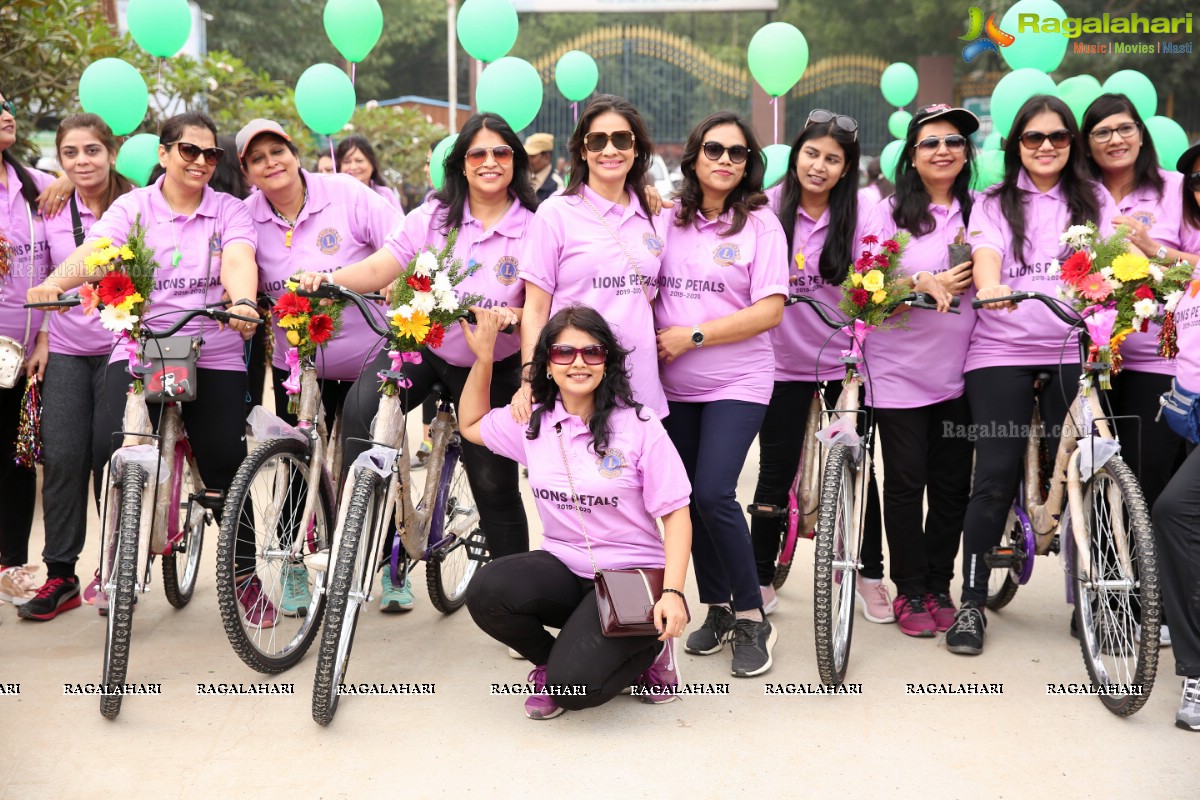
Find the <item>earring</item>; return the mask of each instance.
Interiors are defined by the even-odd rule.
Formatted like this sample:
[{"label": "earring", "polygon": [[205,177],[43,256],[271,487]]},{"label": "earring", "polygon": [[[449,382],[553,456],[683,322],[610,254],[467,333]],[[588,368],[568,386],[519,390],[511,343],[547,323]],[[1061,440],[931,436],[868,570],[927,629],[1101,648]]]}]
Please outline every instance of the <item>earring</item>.
[{"label": "earring", "polygon": [[548,380],[552,380],[552,375],[549,369],[546,373],[546,377]]}]

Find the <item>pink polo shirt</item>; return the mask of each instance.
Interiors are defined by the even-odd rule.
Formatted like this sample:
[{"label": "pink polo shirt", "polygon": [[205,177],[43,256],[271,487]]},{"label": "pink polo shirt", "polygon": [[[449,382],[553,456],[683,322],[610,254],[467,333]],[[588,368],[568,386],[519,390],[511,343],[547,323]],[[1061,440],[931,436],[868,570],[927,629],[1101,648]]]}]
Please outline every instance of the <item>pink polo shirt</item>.
[{"label": "pink polo shirt", "polygon": [[403,214],[402,206],[397,192],[390,187],[377,184],[372,181],[369,188],[380,197],[395,211]]},{"label": "pink polo shirt", "polygon": [[[688,505],[691,489],[682,461],[658,417],[647,408],[638,415],[632,408],[617,408],[609,419],[610,438],[608,450],[603,459],[591,450],[591,434],[585,423],[558,404],[542,417],[539,437],[526,439],[527,425],[513,421],[508,408],[494,409],[483,418],[480,435],[488,449],[528,466],[530,487],[544,527],[543,549],[557,557],[575,574],[588,579],[595,574],[580,527],[580,511],[597,568],[664,567],[666,555],[654,520]],[[579,513],[572,499],[571,481],[579,496]],[[570,467],[570,481],[564,468],[563,449]],[[555,426],[562,423],[562,451]]]},{"label": "pink polo shirt", "polygon": [[[578,304],[592,307],[607,320],[623,347],[632,350],[627,363],[635,399],[665,418],[668,411],[659,375],[652,303],[648,300],[659,277],[667,221],[651,221],[632,192],[625,207],[605,200],[585,185],[580,195],[555,195],[540,204],[536,216],[545,223],[538,235],[540,249],[520,276],[552,295],[551,315],[567,305]],[[637,271],[630,263],[626,250],[637,264]],[[638,280],[638,274],[650,285],[643,287]],[[614,238],[614,231],[624,245],[624,251]]]},{"label": "pink polo shirt", "polygon": [[[928,406],[961,396],[964,391],[964,366],[976,313],[969,304],[975,293],[972,287],[961,297],[958,315],[911,308],[902,327],[880,328],[867,337],[865,352],[869,369],[868,403],[878,408],[914,408]],[[929,209],[935,224],[934,229],[924,236],[910,238],[901,261],[902,268],[910,276],[921,270],[936,274],[951,268],[948,247],[964,224],[958,200],[953,199],[949,208],[931,203]],[[897,228],[893,215],[894,196],[881,202],[878,211],[881,240],[895,236]]]},{"label": "pink polo shirt", "polygon": [[[7,174],[7,187],[0,184],[0,233],[10,242],[12,264],[7,274],[0,277],[0,334],[24,343],[27,354],[31,351],[42,323],[44,311],[23,309],[29,287],[42,282],[53,269],[43,220],[38,214],[36,208],[29,208],[21,192],[22,184],[12,166],[4,162],[3,166]],[[26,169],[39,193],[55,179],[51,176],[31,168]],[[31,247],[30,234],[30,219],[33,225],[33,241]]]},{"label": "pink polo shirt", "polygon": [[[1100,228],[1101,236],[1111,235],[1115,226],[1112,221],[1115,216],[1130,216],[1151,227],[1148,232],[1152,239],[1171,249],[1180,249],[1182,234],[1182,174],[1159,169],[1159,173],[1165,182],[1161,197],[1150,187],[1138,187],[1119,202],[1115,201],[1102,184],[1097,184],[1102,203]],[[1175,374],[1175,361],[1157,356],[1159,328],[1158,324],[1151,324],[1145,333],[1138,332],[1125,338],[1120,348],[1123,367],[1136,371],[1171,375]]]},{"label": "pink polo shirt", "polygon": [[[287,244],[288,226],[274,211],[263,192],[256,192],[244,201],[254,222],[257,238],[256,260],[259,267],[260,291],[276,299],[287,292],[286,281],[296,273],[305,271],[328,272],[363,259],[382,248],[389,233],[403,217],[362,183],[347,175],[326,175],[301,172],[308,190],[308,198],[296,221],[289,248]],[[318,353],[316,361],[320,378],[355,381],[364,367],[381,347],[379,337],[370,329],[357,308],[348,305],[342,314],[341,329]],[[272,320],[271,327],[275,340],[272,362],[275,367],[286,370],[286,353],[289,347],[285,332]]]},{"label": "pink polo shirt", "polygon": [[[193,309],[220,301],[223,293],[220,277],[223,247],[242,242],[255,249],[257,240],[252,220],[242,201],[229,194],[215,192],[206,185],[199,208],[189,217],[172,212],[162,194],[163,175],[155,184],[121,195],[87,234],[88,243],[107,236],[117,246],[126,243],[131,226],[139,212],[146,231],[145,245],[154,251],[159,266],[155,275],[155,288],[150,299],[148,326],[153,330],[162,330],[174,324],[178,316],[168,312]],[[202,369],[245,371],[243,339],[239,333],[227,327],[219,332],[216,321],[201,317],[189,321],[176,335],[183,336],[202,335],[205,341],[197,364]],[[110,363],[127,360],[124,348],[113,352]],[[177,244],[181,259],[177,267],[171,266]]]},{"label": "pink polo shirt", "polygon": [[[488,231],[471,213],[468,201],[465,205],[454,253],[464,266],[476,265],[475,271],[455,288],[459,297],[475,294],[483,297],[481,307],[521,307],[524,302],[524,284],[520,279],[521,273],[536,256],[538,249],[534,228],[541,225],[534,215],[514,198],[504,216]],[[446,234],[441,230],[447,206],[433,198],[413,211],[388,238],[385,247],[404,266],[426,249],[440,250],[446,244]],[[447,329],[442,345],[432,352],[450,364],[467,367],[475,363],[475,357],[467,344],[459,326],[455,324]],[[519,333],[498,335],[494,353],[497,362],[520,351]]]},{"label": "pink polo shirt", "polygon": [[[775,214],[766,206],[751,213],[742,231],[732,236],[722,236],[733,217],[731,212],[710,221],[698,213],[694,222],[682,228],[668,220],[655,314],[656,328],[675,326],[690,327],[733,314],[771,295],[787,295],[786,238]],[[668,401],[705,402],[728,399],[767,404],[772,391],[775,360],[768,331],[738,342],[712,345],[686,352],[670,364],[660,364],[662,384]]]},{"label": "pink polo shirt", "polygon": [[[827,326],[813,309],[802,303],[785,308],[782,323],[770,332],[775,354],[775,381],[821,381],[839,379],[845,375],[846,366],[839,361],[842,350],[850,348],[850,336]],[[786,256],[790,293],[810,297],[827,305],[827,312],[840,317],[838,307],[842,293],[841,285],[825,283],[820,274],[819,261],[829,230],[830,214],[828,209],[815,221],[800,206],[796,213],[792,255]],[[850,253],[856,256],[862,249],[861,239],[868,235],[879,235],[875,208],[858,202],[854,245]],[[782,191],[782,183],[766,191],[772,208],[777,214]],[[793,254],[804,254],[804,270],[799,269]]]},{"label": "pink polo shirt", "polygon": [[[115,337],[100,324],[98,312],[87,317],[78,307],[62,314],[52,313],[48,315],[50,352],[69,356],[92,356],[109,355],[113,348]],[[50,244],[51,263],[57,265],[66,260],[77,248],[74,233],[74,224],[69,204],[55,217],[46,221],[46,234]],[[76,192],[75,198],[84,238],[96,221],[96,217]]]},{"label": "pink polo shirt", "polygon": [[[1045,193],[1039,192],[1022,168],[1017,185],[1023,191],[1026,231],[1023,263],[1018,263],[1012,251],[1010,226],[1002,214],[998,194],[986,193],[972,211],[969,235],[973,250],[989,249],[999,254],[1001,261],[1000,282],[1015,292],[1035,291],[1055,297],[1060,277],[1050,273],[1051,261],[1064,259],[1068,252],[1059,237],[1070,225],[1070,214],[1060,183]],[[988,367],[1018,365],[1054,365],[1060,363],[1078,363],[1077,334],[1072,333],[1069,339],[1067,326],[1039,301],[1025,301],[1011,312],[981,309],[977,315],[965,366],[966,371]]]}]

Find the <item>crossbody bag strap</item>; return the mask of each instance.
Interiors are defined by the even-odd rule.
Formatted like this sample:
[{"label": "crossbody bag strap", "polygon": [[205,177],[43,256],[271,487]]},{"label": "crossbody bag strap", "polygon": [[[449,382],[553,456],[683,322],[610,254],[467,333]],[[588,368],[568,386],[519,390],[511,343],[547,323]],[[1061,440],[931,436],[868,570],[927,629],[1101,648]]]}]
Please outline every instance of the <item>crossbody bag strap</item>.
[{"label": "crossbody bag strap", "polygon": [[653,297],[641,273],[637,263],[630,254],[624,243],[606,219],[584,194],[580,194],[581,199],[602,223],[616,242],[633,268],[640,282],[643,294],[649,303],[653,305]]},{"label": "crossbody bag strap", "polygon": [[589,557],[595,574],[599,573],[586,531],[584,520],[578,501],[578,495],[574,486],[572,477],[563,442],[562,427],[561,423],[556,423],[555,428],[566,474],[571,491],[572,501],[578,516]]},{"label": "crossbody bag strap", "polygon": [[77,204],[76,195],[72,194],[70,201],[70,205],[73,227],[73,235],[76,246],[79,247],[84,243],[85,233],[82,223]]}]

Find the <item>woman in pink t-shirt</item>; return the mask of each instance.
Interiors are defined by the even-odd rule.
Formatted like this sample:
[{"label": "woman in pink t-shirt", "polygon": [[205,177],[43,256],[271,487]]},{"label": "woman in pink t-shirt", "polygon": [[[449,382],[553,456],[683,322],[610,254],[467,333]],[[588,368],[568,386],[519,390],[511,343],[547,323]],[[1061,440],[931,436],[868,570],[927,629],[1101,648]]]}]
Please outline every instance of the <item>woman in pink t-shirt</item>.
[{"label": "woman in pink t-shirt", "polygon": [[336,148],[336,158],[337,172],[348,174],[361,182],[382,198],[398,212],[402,212],[399,196],[395,190],[388,186],[380,168],[374,149],[366,138],[359,134],[352,134],[341,141]]},{"label": "woman in pink t-shirt", "polygon": [[[556,313],[544,326],[532,353],[532,390],[535,406],[528,423],[515,421],[507,409],[491,409],[492,351],[504,316],[485,311],[475,331],[463,327],[476,359],[461,398],[459,427],[464,438],[529,467],[529,484],[544,527],[543,549],[501,558],[482,567],[468,588],[467,605],[479,628],[535,664],[528,678],[534,692],[524,703],[527,717],[547,720],[565,711],[600,706],[631,685],[646,703],[674,700],[679,678],[673,660],[673,638],[681,635],[688,618],[683,595],[691,538],[688,498],[691,488],[680,458],[656,414],[635,401],[628,378],[626,352],[601,314],[584,306],[570,306]],[[597,569],[664,567],[663,592],[653,609],[660,636],[607,637],[602,634],[593,581]],[[661,519],[666,538],[661,540],[655,519]],[[556,638],[544,628],[560,629]]]}]

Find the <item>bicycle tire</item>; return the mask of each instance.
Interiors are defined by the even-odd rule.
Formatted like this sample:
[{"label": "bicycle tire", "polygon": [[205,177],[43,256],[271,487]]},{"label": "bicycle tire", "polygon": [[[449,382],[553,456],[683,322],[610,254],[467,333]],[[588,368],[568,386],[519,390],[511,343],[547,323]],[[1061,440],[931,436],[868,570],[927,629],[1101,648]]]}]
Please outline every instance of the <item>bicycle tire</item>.
[{"label": "bicycle tire", "polygon": [[[310,599],[308,606],[297,609],[294,614],[278,614],[272,627],[253,626],[244,619],[237,596],[238,583],[250,575],[259,576],[266,594],[285,582],[284,570],[305,565],[285,553],[298,536],[307,536],[309,553],[328,548],[334,505],[329,486],[322,481],[313,520],[300,520],[307,493],[308,447],[297,439],[283,438],[263,442],[244,460],[229,487],[218,536],[216,578],[218,602],[227,639],[236,654],[253,670],[272,675],[291,669],[306,653],[317,636],[324,603],[325,572],[316,569],[308,572]],[[255,561],[253,569],[238,570],[238,536],[253,538]],[[263,530],[263,516],[279,518],[270,531]]]},{"label": "bicycle tire", "polygon": [[[1004,574],[994,592],[990,580],[986,602],[986,609],[997,611],[1008,605],[1015,596],[1020,586],[1019,581],[1013,577],[1011,568],[997,568],[990,571],[990,576],[997,577],[998,573]],[[1010,511],[1000,543],[1000,547],[1011,548],[1015,553],[1022,552],[1025,558],[1032,558],[1034,554],[1024,553],[1025,537],[1018,534],[1019,523],[1014,514]]]},{"label": "bicycle tire", "polygon": [[[1066,536],[1070,553],[1075,594],[1075,615],[1083,659],[1093,686],[1130,687],[1131,692],[1098,696],[1105,708],[1119,716],[1130,716],[1146,705],[1156,676],[1159,651],[1160,595],[1156,550],[1148,507],[1132,471],[1119,455],[1112,458],[1085,484],[1085,512],[1092,571],[1084,576],[1079,564],[1075,535]],[[1125,528],[1129,543],[1128,568],[1123,564],[1113,529]],[[1118,500],[1126,511],[1118,517],[1113,515],[1113,504]],[[1135,635],[1134,618],[1140,617],[1141,637]],[[1105,582],[1096,591],[1088,587],[1096,580]],[[1114,583],[1127,583],[1127,591],[1110,585]],[[1098,495],[1104,485],[1109,489]]]},{"label": "bicycle tire", "polygon": [[772,582],[772,586],[777,590],[783,586],[790,574],[791,566],[791,562],[786,563],[776,563],[775,576]]},{"label": "bicycle tire", "polygon": [[434,533],[440,529],[445,543],[431,552],[425,566],[427,588],[432,605],[442,614],[450,614],[458,610],[465,602],[467,588],[481,562],[471,556],[472,550],[487,549],[479,522],[479,510],[469,483],[460,449],[448,449],[438,493],[442,511],[440,520],[435,519]]},{"label": "bicycle tire", "polygon": [[[143,488],[147,473],[139,466],[126,463],[122,476],[115,518],[117,540],[114,554],[113,577],[113,589],[108,598],[108,610],[101,680],[104,690],[125,685],[131,644],[132,620],[137,564],[138,542],[141,521]],[[113,719],[120,713],[123,694],[106,694],[100,696],[100,712],[105,718]]]},{"label": "bicycle tire", "polygon": [[204,487],[188,444],[183,441],[177,442],[172,475],[172,500],[167,523],[170,530],[178,530],[187,523],[189,528],[173,546],[170,554],[162,556],[162,570],[165,594],[169,603],[176,608],[183,608],[190,602],[197,582],[207,517],[205,509],[197,503],[192,502],[189,498]]},{"label": "bicycle tire", "polygon": [[814,569],[814,629],[818,672],[823,685],[839,686],[844,680],[848,664],[854,621],[855,585],[858,544],[861,533],[859,521],[854,512],[854,486],[859,473],[846,445],[838,444],[831,449],[827,459],[820,500],[815,542]]},{"label": "bicycle tire", "polygon": [[[312,714],[314,721],[323,726],[331,722],[338,706],[339,691],[348,663],[360,608],[366,601],[371,577],[370,528],[375,523],[376,503],[382,480],[379,474],[364,468],[356,477],[326,595],[325,616],[313,685]],[[361,594],[362,600],[351,598],[351,592]],[[362,541],[364,532],[369,533],[366,545]]]}]

